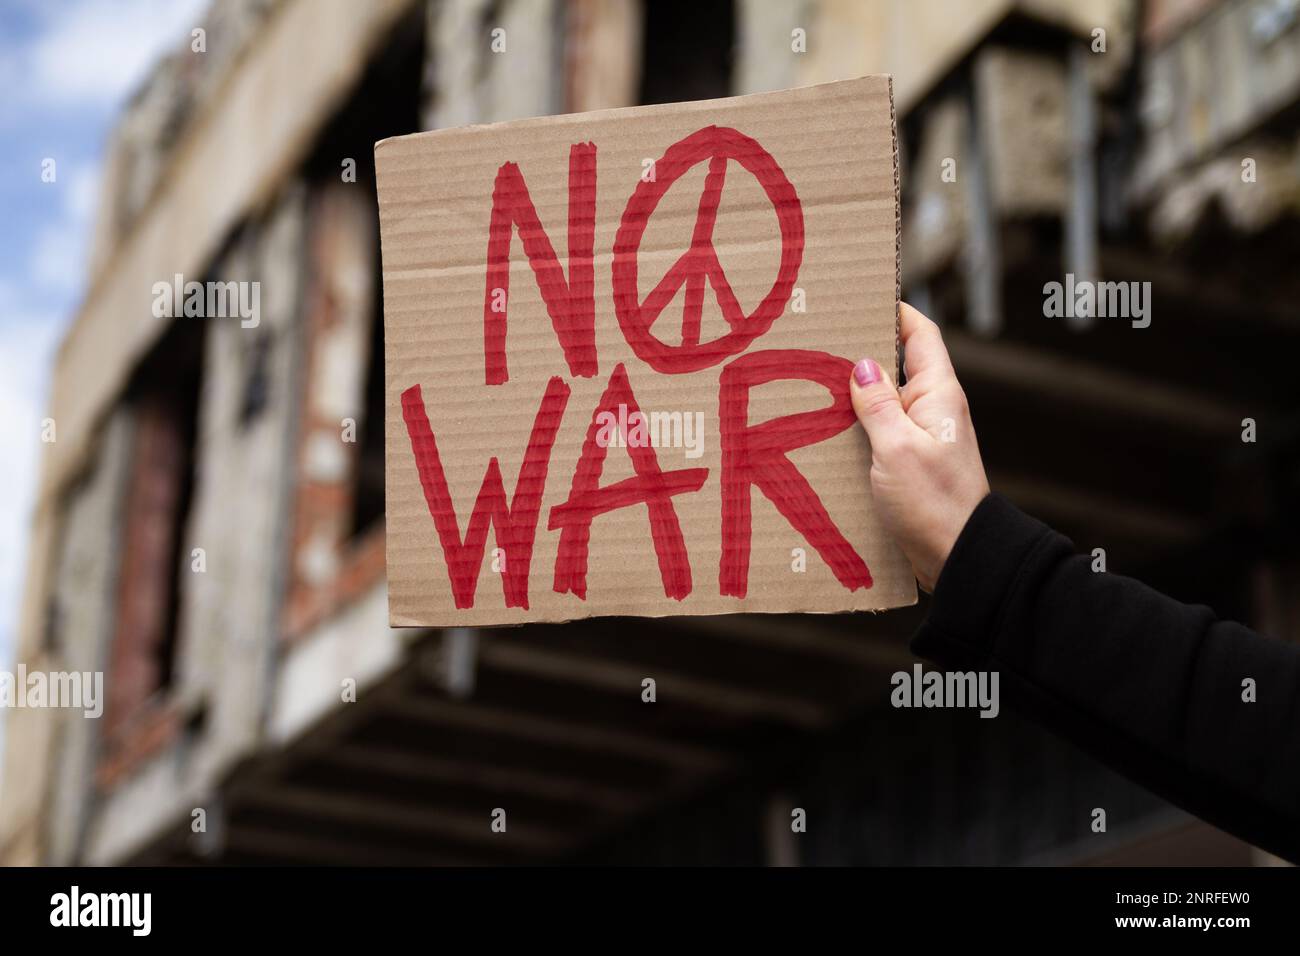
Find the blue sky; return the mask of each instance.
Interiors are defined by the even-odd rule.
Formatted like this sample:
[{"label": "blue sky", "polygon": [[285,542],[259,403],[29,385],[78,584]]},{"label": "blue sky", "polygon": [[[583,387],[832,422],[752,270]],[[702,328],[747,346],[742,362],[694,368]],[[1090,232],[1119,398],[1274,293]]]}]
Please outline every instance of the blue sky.
[{"label": "blue sky", "polygon": [[[188,40],[190,30],[201,22],[206,0],[0,0],[0,249],[0,450],[4,455],[0,473],[0,669],[10,669],[25,566],[27,535],[40,457],[40,423],[46,412],[50,364],[60,336],[72,318],[85,286],[85,254],[97,205],[105,145],[116,115],[162,52]],[[42,164],[47,157],[55,160],[56,181],[42,183]]]}]

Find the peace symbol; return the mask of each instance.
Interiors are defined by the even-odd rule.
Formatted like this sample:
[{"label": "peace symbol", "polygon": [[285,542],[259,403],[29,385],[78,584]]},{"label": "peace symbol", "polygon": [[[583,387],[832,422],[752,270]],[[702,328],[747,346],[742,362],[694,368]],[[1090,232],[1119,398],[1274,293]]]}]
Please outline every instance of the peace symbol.
[{"label": "peace symbol", "polygon": [[[659,372],[674,374],[698,371],[745,350],[752,341],[766,332],[782,313],[796,281],[804,247],[804,221],[797,192],[773,157],[755,140],[733,129],[709,126],[673,144],[656,164],[654,181],[641,180],[629,200],[615,238],[612,274],[615,312],[623,334],[636,355]],[[776,211],[781,237],[780,267],[771,290],[752,312],[746,316],[721,266],[712,239],[728,161],[735,160],[759,182]],[[706,158],[710,162],[689,248],[641,302],[638,295],[638,249],[646,227],[661,198],[678,178]],[[650,328],[681,287],[685,286],[681,345],[669,345],[652,334]],[[706,282],[713,290],[729,332],[709,342],[700,343],[700,323]]]}]

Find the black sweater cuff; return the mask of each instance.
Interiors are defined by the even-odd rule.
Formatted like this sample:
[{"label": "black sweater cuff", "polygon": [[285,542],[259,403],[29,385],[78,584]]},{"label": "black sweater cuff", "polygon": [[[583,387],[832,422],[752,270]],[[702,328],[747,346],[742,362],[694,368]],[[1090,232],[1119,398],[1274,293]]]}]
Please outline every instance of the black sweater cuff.
[{"label": "black sweater cuff", "polygon": [[1036,551],[1056,543],[1068,549],[1068,541],[1037,520],[1025,514],[1000,495],[990,493],[973,511],[951,552],[937,582],[927,617],[909,644],[913,654],[948,665],[966,667],[979,666],[989,661],[1002,612],[1017,588]]}]

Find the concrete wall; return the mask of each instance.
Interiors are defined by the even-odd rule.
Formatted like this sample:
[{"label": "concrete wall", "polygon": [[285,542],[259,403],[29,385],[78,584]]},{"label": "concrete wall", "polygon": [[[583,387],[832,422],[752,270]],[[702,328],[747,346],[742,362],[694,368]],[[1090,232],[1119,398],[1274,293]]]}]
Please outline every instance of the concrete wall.
[{"label": "concrete wall", "polygon": [[[119,512],[129,460],[132,426],[129,411],[119,410],[104,429],[94,466],[68,492],[59,541],[56,584],[50,605],[48,639],[42,653],[26,661],[29,670],[95,672],[104,670],[113,621]],[[50,863],[65,864],[76,859],[86,816],[94,799],[94,770],[100,723],[78,710],[21,710],[9,712],[7,768],[0,797],[0,847],[12,844],[23,830],[31,840],[26,853],[11,845],[18,861],[36,862],[28,853],[43,855]],[[42,839],[48,848],[44,853],[37,846]],[[49,776],[41,771],[49,758]]]},{"label": "concrete wall", "polygon": [[[1053,24],[1084,37],[1100,26],[1122,47],[1133,5],[1131,0],[877,0],[737,0],[740,34],[737,69],[737,93],[825,82],[873,73],[894,74],[896,104],[901,114],[914,107],[955,64],[972,50],[991,28],[1016,12]],[[806,39],[805,53],[792,51],[791,30],[802,28]],[[1120,58],[1121,47],[1111,47]]]},{"label": "concrete wall", "polygon": [[[125,767],[92,823],[86,859],[111,863],[157,833],[159,822],[186,816],[206,802],[232,764],[253,752],[261,739],[279,634],[278,619],[291,511],[299,360],[301,355],[302,251],[306,239],[305,190],[290,182],[266,217],[250,226],[211,273],[223,280],[260,282],[260,322],[245,329],[238,318],[209,318],[201,392],[194,498],[183,534],[180,613],[175,682],[169,692],[179,715],[179,728],[145,764]],[[261,402],[250,415],[249,388],[265,389]]]},{"label": "concrete wall", "polygon": [[[506,0],[495,4],[488,0],[447,0],[429,5],[431,82],[429,109],[425,125],[430,129],[550,114],[560,110],[562,73],[561,6],[558,0]],[[504,53],[491,49],[492,31],[503,30]]]}]

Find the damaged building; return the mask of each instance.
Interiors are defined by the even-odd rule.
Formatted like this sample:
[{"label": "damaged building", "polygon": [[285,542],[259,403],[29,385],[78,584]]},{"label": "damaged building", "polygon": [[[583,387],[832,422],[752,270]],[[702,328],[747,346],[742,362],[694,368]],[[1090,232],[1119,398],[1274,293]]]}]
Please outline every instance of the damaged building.
[{"label": "damaged building", "polygon": [[[1268,857],[1172,807],[1013,713],[891,708],[891,675],[914,666],[906,645],[926,606],[883,614],[604,620],[483,630],[389,629],[384,574],[383,329],[373,143],[414,131],[538,115],[757,92],[880,72],[892,73],[902,148],[904,297],[940,321],[973,410],[992,486],[1122,572],[1280,638],[1296,639],[1297,378],[1299,273],[1288,261],[1300,222],[1300,6],[1292,0],[372,0],[215,0],[202,23],[204,51],[182,36],[125,109],[109,146],[84,298],[58,354],[49,407],[58,438],[46,446],[16,653],[27,670],[105,672],[104,716],[35,708],[8,713],[0,810],[0,861],[12,864],[279,864],[721,863],[726,864],[1264,863]],[[155,282],[257,283],[257,322],[151,308]],[[1045,310],[1046,286],[1138,282],[1149,313],[1138,318]]]}]

